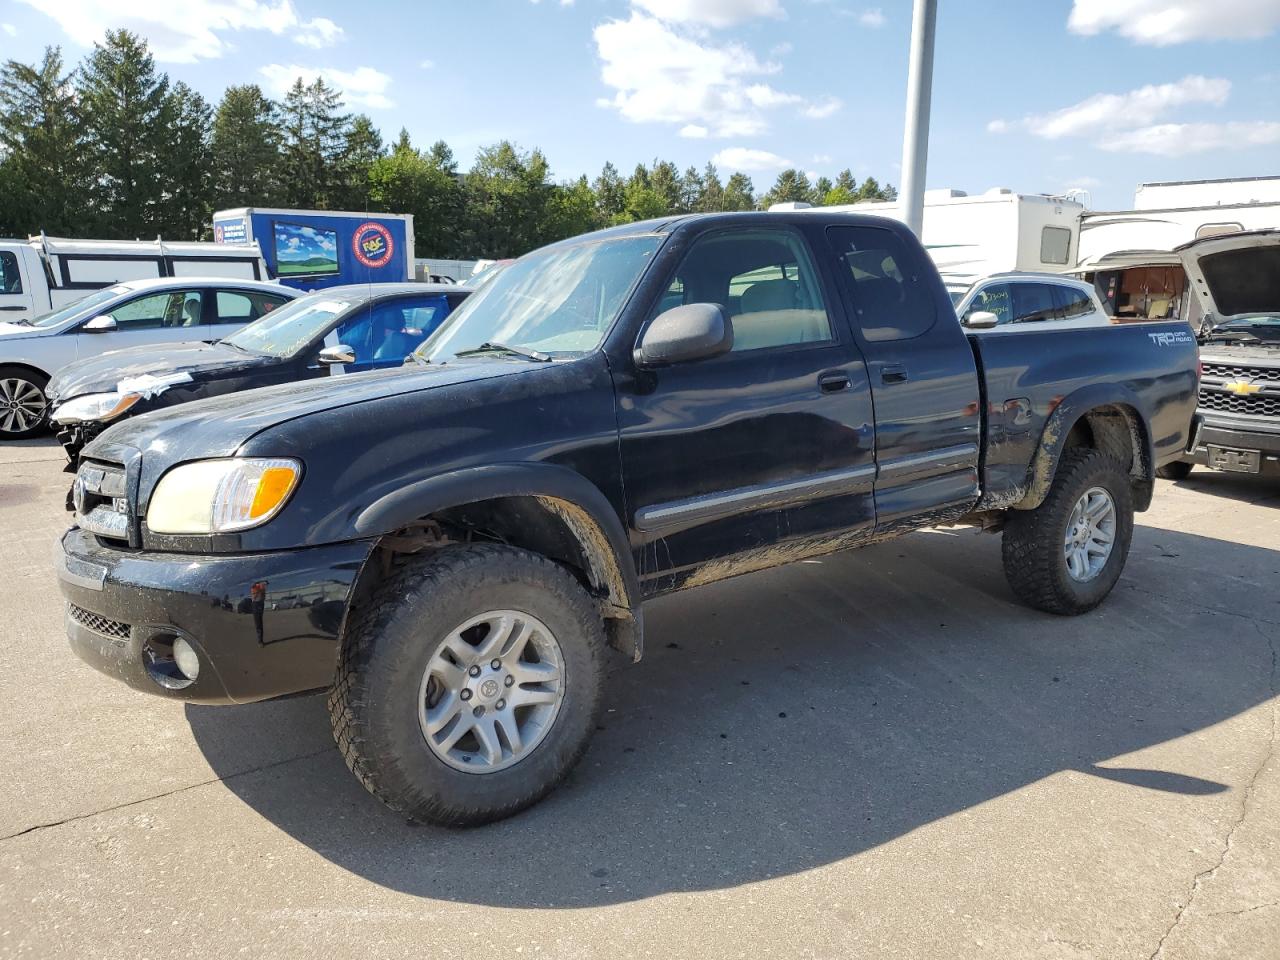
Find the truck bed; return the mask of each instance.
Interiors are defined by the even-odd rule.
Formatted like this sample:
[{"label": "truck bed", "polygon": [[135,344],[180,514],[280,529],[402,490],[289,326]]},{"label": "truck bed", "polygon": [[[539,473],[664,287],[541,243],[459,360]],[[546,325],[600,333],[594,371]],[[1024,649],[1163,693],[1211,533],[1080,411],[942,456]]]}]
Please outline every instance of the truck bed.
[{"label": "truck bed", "polygon": [[[1094,406],[1104,393],[1112,396],[1102,401],[1131,407],[1151,426],[1147,444],[1155,466],[1174,459],[1183,449],[1195,407],[1198,382],[1196,340],[1184,321],[1056,330],[972,333],[968,338],[977,363],[986,420],[981,460],[982,494],[977,509],[1003,508],[1021,500],[1031,486],[1033,458],[1054,412],[1061,407]],[[1061,419],[1073,420],[1065,408]]]}]

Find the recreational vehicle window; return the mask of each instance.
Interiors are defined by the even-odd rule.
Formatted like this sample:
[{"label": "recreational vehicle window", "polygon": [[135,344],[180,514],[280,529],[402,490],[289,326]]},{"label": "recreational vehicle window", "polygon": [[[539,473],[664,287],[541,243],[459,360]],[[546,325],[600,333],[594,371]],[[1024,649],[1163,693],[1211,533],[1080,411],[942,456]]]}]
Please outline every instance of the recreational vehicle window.
[{"label": "recreational vehicle window", "polygon": [[1041,237],[1040,258],[1043,264],[1066,265],[1069,260],[1070,247],[1073,233],[1069,228],[1047,226],[1042,229]]},{"label": "recreational vehicle window", "polygon": [[1199,239],[1216,236],[1225,235],[1244,231],[1243,225],[1238,222],[1229,222],[1227,223],[1205,223],[1198,228],[1195,233],[1195,238]]}]

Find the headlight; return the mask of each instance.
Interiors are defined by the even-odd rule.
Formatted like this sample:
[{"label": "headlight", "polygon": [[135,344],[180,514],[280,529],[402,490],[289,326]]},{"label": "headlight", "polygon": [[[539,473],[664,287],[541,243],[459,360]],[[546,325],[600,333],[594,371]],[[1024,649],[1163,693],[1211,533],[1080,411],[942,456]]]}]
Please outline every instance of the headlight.
[{"label": "headlight", "polygon": [[268,521],[284,506],[301,476],[302,466],[297,460],[283,458],[238,458],[198,461],[174,467],[161,478],[147,507],[146,522],[150,532],[169,534],[204,534],[236,531],[252,528]]},{"label": "headlight", "polygon": [[52,415],[53,420],[60,423],[91,421],[109,421],[123,414],[141,399],[143,395],[136,393],[109,392],[111,393],[90,394],[74,398],[56,407]]}]

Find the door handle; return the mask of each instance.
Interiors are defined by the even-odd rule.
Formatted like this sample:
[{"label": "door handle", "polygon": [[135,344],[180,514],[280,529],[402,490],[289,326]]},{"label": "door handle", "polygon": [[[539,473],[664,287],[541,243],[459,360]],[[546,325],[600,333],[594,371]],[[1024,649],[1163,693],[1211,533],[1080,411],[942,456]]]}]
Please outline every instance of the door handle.
[{"label": "door handle", "polygon": [[22,311],[28,309],[24,306],[17,305],[19,306],[0,306],[0,311]]},{"label": "door handle", "polygon": [[852,384],[849,374],[844,371],[830,371],[819,375],[818,381],[821,392],[826,393],[835,393],[848,388]]},{"label": "door handle", "polygon": [[880,369],[880,378],[883,384],[894,384],[907,382],[909,378],[908,372],[904,364],[893,363],[883,365]]}]

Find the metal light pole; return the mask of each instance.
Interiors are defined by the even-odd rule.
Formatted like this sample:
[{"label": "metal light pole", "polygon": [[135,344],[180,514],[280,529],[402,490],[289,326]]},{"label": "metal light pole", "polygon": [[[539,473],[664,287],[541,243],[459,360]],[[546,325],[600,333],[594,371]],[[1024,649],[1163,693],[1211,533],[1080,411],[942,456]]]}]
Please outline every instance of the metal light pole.
[{"label": "metal light pole", "polygon": [[936,23],[937,0],[914,0],[903,150],[901,200],[905,222],[918,237],[922,234]]}]

